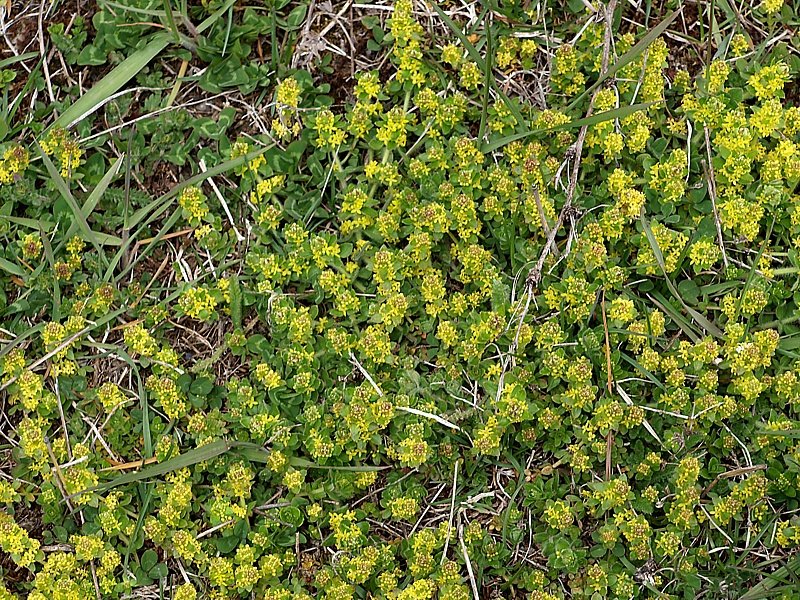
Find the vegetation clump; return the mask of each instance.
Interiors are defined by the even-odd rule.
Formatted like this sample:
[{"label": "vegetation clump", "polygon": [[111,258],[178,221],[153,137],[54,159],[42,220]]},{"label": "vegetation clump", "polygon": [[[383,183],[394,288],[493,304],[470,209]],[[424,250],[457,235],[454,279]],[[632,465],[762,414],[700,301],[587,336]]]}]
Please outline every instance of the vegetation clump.
[{"label": "vegetation clump", "polygon": [[[760,43],[733,25],[711,59],[694,71],[678,70],[665,32],[678,14],[662,15],[649,33],[618,30],[625,7],[580,7],[581,29],[571,42],[524,34],[485,18],[481,32],[464,33],[439,4],[422,19],[423,5],[397,0],[372,45],[386,49],[389,67],[358,71],[346,102],[334,102],[308,70],[280,67],[276,80],[254,63],[225,82],[213,46],[224,39],[236,56],[263,24],[255,11],[209,23],[193,50],[210,65],[195,79],[207,89],[261,90],[270,115],[261,132],[230,131],[237,109],[194,120],[167,96],[148,101],[152,115],[117,139],[87,112],[77,124],[57,121],[0,144],[0,206],[2,293],[0,520],[0,600],[160,597],[178,600],[252,598],[275,600],[378,598],[405,600],[728,597],[733,589],[750,599],[791,592],[797,560],[781,563],[799,544],[800,370],[797,279],[800,236],[800,108],[795,105],[799,64],[794,46]],[[134,189],[132,158],[150,144],[183,175],[158,198]],[[51,27],[52,38],[70,65],[104,61],[100,30],[115,18],[110,6],[94,15],[97,39]],[[770,0],[755,10],[771,24],[790,7]],[[514,8],[508,17],[533,30],[543,16]],[[540,99],[509,93],[518,81],[543,87]],[[209,2],[195,9],[212,20],[234,5]],[[164,72],[140,73],[157,84]],[[127,110],[112,97],[106,110]]]}]

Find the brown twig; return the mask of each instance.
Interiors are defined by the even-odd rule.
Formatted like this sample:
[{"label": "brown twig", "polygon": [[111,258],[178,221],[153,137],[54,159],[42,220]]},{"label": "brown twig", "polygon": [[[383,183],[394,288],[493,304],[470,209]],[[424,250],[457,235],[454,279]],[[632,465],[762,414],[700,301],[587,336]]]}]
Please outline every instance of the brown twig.
[{"label": "brown twig", "polygon": [[[543,206],[539,192],[538,188],[535,185],[532,189],[532,191],[542,225],[543,230],[546,236],[549,238],[551,231],[548,221],[544,212]],[[558,256],[556,247],[553,247],[552,251]]]},{"label": "brown twig", "polygon": [[[548,236],[543,250],[536,264],[529,274],[526,284],[530,291],[537,287],[541,279],[545,261],[553,249],[556,236],[568,214],[573,210],[572,204],[574,197],[580,170],[581,158],[583,148],[589,125],[583,125],[580,130],[575,144],[568,149],[566,159],[574,160],[567,190],[565,203],[560,212],[556,223]],[[602,78],[608,70],[613,32],[612,22],[617,0],[609,0],[605,10],[605,19],[606,23],[600,77]],[[595,98],[603,87],[598,87],[593,94],[586,116],[587,118],[592,115]]]},{"label": "brown twig", "polygon": [[730,470],[719,475],[701,492],[701,497],[706,495],[721,479],[729,479],[740,475],[744,475],[753,472],[767,469],[767,464],[759,464],[756,465],[734,469]]}]

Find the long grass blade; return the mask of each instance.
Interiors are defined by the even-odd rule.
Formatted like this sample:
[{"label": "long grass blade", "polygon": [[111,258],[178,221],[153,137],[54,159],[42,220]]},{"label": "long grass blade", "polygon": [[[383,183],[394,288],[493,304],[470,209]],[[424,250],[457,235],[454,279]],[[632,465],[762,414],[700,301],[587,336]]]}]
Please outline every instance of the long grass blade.
[{"label": "long grass blade", "polygon": [[566,110],[568,111],[580,105],[580,103],[604,82],[609,78],[613,76],[621,69],[641,56],[650,45],[654,41],[664,32],[680,13],[680,9],[674,11],[652,29],[628,51],[619,58],[595,83],[590,86],[569,105]]},{"label": "long grass blade", "polygon": [[696,310],[686,304],[671,280],[669,275],[666,271],[665,261],[651,228],[643,212],[641,213],[640,220],[649,243],[653,251],[660,269],[664,276],[664,280],[668,288],[674,297],[679,301],[682,306],[702,328],[716,337],[723,338],[724,334],[717,326]]},{"label": "long grass blade", "polygon": [[[436,1],[430,4],[445,23],[458,38],[474,62],[478,65],[482,72],[487,73],[487,63],[475,47],[453,21],[440,7]],[[493,77],[490,77],[491,88],[498,94],[516,119],[517,125],[522,127],[527,130],[526,120],[520,111],[518,106],[512,102],[508,96],[498,87]]]},{"label": "long grass blade", "polygon": [[599,113],[586,117],[574,120],[564,124],[548,128],[540,129],[508,135],[484,145],[482,148],[483,153],[491,152],[513,141],[519,140],[535,134],[593,125],[611,120],[621,119],[637,112],[648,108],[654,104],[653,102],[647,102],[626,106]]},{"label": "long grass blade", "polygon": [[66,183],[55,166],[46,154],[39,149],[40,155],[56,187],[66,202],[73,214],[74,219],[84,239],[92,244],[97,252],[101,261],[107,265],[108,261],[102,248],[103,243],[107,243],[119,245],[122,241],[118,238],[97,232],[91,230],[81,209],[72,195]]},{"label": "long grass blade", "polygon": [[150,61],[166,48],[172,38],[171,32],[157,33],[148,44],[128,57],[61,114],[47,130],[57,127],[66,129],[88,116],[106,103],[109,98],[140,72]]}]

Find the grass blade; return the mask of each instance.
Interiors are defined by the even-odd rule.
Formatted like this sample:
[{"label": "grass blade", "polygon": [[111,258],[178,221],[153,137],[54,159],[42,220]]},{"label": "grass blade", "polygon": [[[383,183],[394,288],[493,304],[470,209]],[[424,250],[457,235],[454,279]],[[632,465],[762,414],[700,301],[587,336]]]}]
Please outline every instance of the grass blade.
[{"label": "grass blade", "polygon": [[[388,466],[333,466],[321,465],[300,457],[290,457],[289,462],[293,467],[298,468],[311,469],[311,468],[335,471],[361,472],[378,471],[388,469]],[[237,443],[237,453],[253,462],[265,463],[270,452],[265,448],[254,444],[244,443]]]},{"label": "grass blade", "polygon": [[[120,476],[110,481],[77,493],[73,497],[85,492],[100,492],[120,486],[150,479],[218,457],[232,450],[238,450],[238,454],[249,460],[256,462],[265,462],[269,454],[268,450],[261,446],[252,443],[222,440],[218,440],[209,444],[190,450],[163,462],[151,465],[139,471],[129,473]],[[298,457],[290,458],[290,463],[294,466],[304,468],[317,468],[333,470],[357,471],[355,472],[382,470],[389,467],[359,466],[347,466],[335,467],[321,466],[307,460]]]},{"label": "grass blade", "polygon": [[[92,244],[97,252],[101,261],[107,265],[108,260],[102,248],[102,244],[101,239],[114,237],[104,234],[100,234],[91,230],[81,210],[61,175],[47,155],[39,148],[40,155],[56,187],[67,203],[80,230],[84,239]],[[122,242],[118,238],[114,238],[118,244]]]},{"label": "grass blade", "polygon": [[154,464],[138,471],[125,474],[110,481],[77,493],[99,492],[123,485],[153,478],[215,458],[229,451],[235,446],[237,442],[229,442],[225,440],[218,440],[209,444],[188,451],[160,463]]},{"label": "grass blade", "polygon": [[594,84],[589,87],[581,94],[567,107],[567,111],[573,109],[604,82],[608,78],[613,76],[621,69],[641,56],[651,43],[660,36],[680,13],[680,9],[674,11],[666,17],[629,50],[597,80]]},{"label": "grass blade", "polygon": [[37,56],[39,56],[39,52],[29,52],[16,56],[12,56],[6,59],[0,60],[0,69],[5,68],[17,62],[20,62],[28,60]]},{"label": "grass blade", "polygon": [[55,227],[56,223],[39,219],[32,219],[24,217],[20,217],[5,215],[0,215],[0,220],[3,220],[30,228],[47,232],[51,231]]},{"label": "grass blade", "polygon": [[202,33],[208,29],[236,3],[236,0],[227,0],[222,6],[200,24],[196,29],[198,33]]},{"label": "grass blade", "polygon": [[508,135],[484,145],[482,148],[483,153],[491,152],[513,141],[522,139],[534,134],[593,125],[611,120],[621,119],[649,107],[656,103],[649,102],[626,106],[599,113],[586,117],[574,120],[564,124],[552,127],[524,132]]},{"label": "grass blade", "polygon": [[[110,281],[114,271],[124,255],[135,241],[144,228],[166,211],[176,196],[186,188],[200,183],[206,179],[215,176],[242,165],[272,148],[274,143],[258,150],[224,162],[194,176],[180,183],[152,202],[136,211],[130,218],[127,228],[132,229],[141,223],[141,225],[137,231],[122,243],[120,248],[112,259],[104,275],[104,281]],[[149,250],[169,230],[162,228],[155,240],[151,241],[145,252]],[[176,212],[170,217],[169,228],[175,223],[180,213]],[[132,267],[131,263],[120,276],[124,276]]]},{"label": "grass blade", "polygon": [[[115,161],[101,180],[87,198],[81,210],[84,219],[87,219],[97,205],[113,179],[117,175],[119,168],[125,156],[121,156]],[[66,236],[68,238],[74,234],[78,227],[78,223],[73,223]],[[112,246],[117,244],[108,244]]]},{"label": "grass blade", "polygon": [[[445,23],[458,38],[472,59],[485,74],[487,71],[487,63],[475,47],[464,34],[462,31],[439,6],[437,2],[433,2],[431,5]],[[522,127],[527,130],[527,122],[518,108],[497,85],[493,77],[489,76],[491,87],[501,98],[516,119],[517,125]]]},{"label": "grass blade", "polygon": [[27,274],[23,269],[16,264],[4,258],[0,257],[0,268],[12,274],[24,279]]},{"label": "grass blade", "polygon": [[[771,573],[764,573],[764,579],[754,586],[746,593],[740,597],[740,600],[759,600],[775,596],[779,593],[779,590],[772,590],[780,583],[787,582],[789,578],[795,578],[800,569],[800,556],[795,556],[783,566]],[[794,586],[790,589],[797,590]]]},{"label": "grass blade", "polygon": [[107,75],[61,114],[51,125],[48,130],[55,127],[68,128],[89,115],[105,104],[110,98],[115,93],[134,77],[156,56],[166,48],[172,38],[171,32],[156,34],[147,45],[132,54],[116,67]]},{"label": "grass blade", "polygon": [[716,337],[723,338],[724,334],[717,326],[696,310],[687,305],[680,295],[666,270],[664,258],[649,224],[643,211],[640,216],[640,220],[649,243],[653,251],[660,269],[664,276],[664,280],[668,288],[674,297],[679,301],[682,306],[702,328]]}]

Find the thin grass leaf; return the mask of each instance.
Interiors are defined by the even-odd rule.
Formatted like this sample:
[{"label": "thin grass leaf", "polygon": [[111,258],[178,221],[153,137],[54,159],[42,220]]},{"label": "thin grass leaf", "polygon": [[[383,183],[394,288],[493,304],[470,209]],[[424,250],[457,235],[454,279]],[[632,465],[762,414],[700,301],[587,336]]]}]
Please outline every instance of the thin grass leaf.
[{"label": "thin grass leaf", "polygon": [[757,431],[757,436],[762,436],[783,437],[791,439],[800,439],[800,429],[780,430],[769,430],[763,429]]},{"label": "thin grass leaf", "polygon": [[621,358],[630,364],[640,372],[646,378],[655,385],[661,389],[666,392],[667,390],[666,386],[653,375],[650,371],[646,369],[638,362],[624,353],[620,353]]},{"label": "thin grass leaf", "polygon": [[567,123],[547,128],[540,129],[508,135],[486,144],[482,145],[482,151],[485,153],[491,152],[513,141],[519,140],[535,134],[593,125],[611,120],[622,119],[639,111],[644,110],[655,104],[654,102],[647,102],[621,107],[571,121]]},{"label": "thin grass leaf", "polygon": [[3,220],[20,225],[34,229],[49,232],[56,226],[56,223],[39,219],[34,219],[5,215],[0,215],[0,220]]},{"label": "thin grass leaf", "polygon": [[229,287],[230,303],[231,319],[235,328],[239,330],[242,326],[242,294],[237,275],[233,274],[229,279]]},{"label": "thin grass leaf", "polygon": [[[28,94],[34,85],[39,79],[38,77],[40,69],[42,69],[44,59],[44,55],[41,55],[37,63],[28,75],[27,80],[22,89],[18,94],[10,109],[8,110],[5,118],[7,123],[12,123],[17,111],[21,105],[23,98],[27,97]],[[23,129],[28,125],[22,123],[12,129],[12,133]]]},{"label": "thin grass leaf", "polygon": [[120,358],[130,367],[137,381],[137,390],[142,416],[142,434],[144,450],[144,459],[153,457],[152,435],[150,427],[149,404],[140,372],[137,364],[127,352],[120,347],[102,344],[97,344],[97,347],[104,349],[109,355]]},{"label": "thin grass leaf", "polygon": [[133,229],[143,221],[156,210],[162,204],[168,202],[185,189],[203,182],[207,178],[216,176],[242,165],[255,158],[274,147],[273,143],[246,155],[231,159],[212,167],[177,184],[164,194],[138,210],[131,215],[127,225],[129,229]]},{"label": "thin grass leaf", "polygon": [[696,331],[690,322],[686,320],[680,312],[665,298],[660,294],[653,291],[648,294],[648,298],[659,308],[673,320],[683,332],[687,336],[695,343],[700,340],[699,332]]},{"label": "thin grass leaf", "polygon": [[[42,261],[34,273],[32,279],[47,265],[55,272],[55,260],[53,250],[48,236],[41,232],[41,237],[43,245],[43,250],[46,258],[46,262]],[[60,321],[60,306],[61,300],[59,278],[53,277],[53,302],[52,321]]]},{"label": "thin grass leaf", "polygon": [[11,342],[4,345],[0,351],[0,358],[1,358],[10,352],[15,348],[20,347],[27,339],[38,335],[44,328],[45,322],[41,322],[33,327],[27,328],[23,333],[19,335]]},{"label": "thin grass leaf", "polygon": [[131,6],[108,0],[99,4],[127,12],[144,15],[157,18],[162,18],[166,15],[163,10],[147,9]]},{"label": "thin grass leaf", "polygon": [[[298,457],[291,457],[288,459],[290,465],[296,468],[309,469],[318,469],[336,471],[359,472],[367,472],[385,470],[391,468],[387,466],[334,466],[320,465],[309,460]],[[252,462],[265,463],[270,453],[266,448],[254,444],[241,442],[236,444],[236,453]]]},{"label": "thin grass leaf", "polygon": [[[113,179],[117,174],[125,156],[120,156],[111,166],[102,179],[92,191],[86,200],[81,210],[84,219],[88,219],[100,200]],[[65,237],[69,238],[74,235],[78,228],[78,224],[73,222],[68,231]],[[121,244],[121,238],[118,244],[107,244],[110,245],[117,245]]]},{"label": "thin grass leaf", "polygon": [[[430,4],[439,16],[457,37],[465,48],[472,59],[485,74],[487,71],[487,63],[475,47],[464,34],[461,30],[440,7],[436,1]],[[497,85],[493,77],[490,77],[491,88],[498,94],[509,109],[517,121],[517,125],[521,126],[527,131],[528,129],[526,120],[523,116],[519,109]]]},{"label": "thin grass leaf", "polygon": [[150,42],[141,49],[133,53],[69,107],[51,124],[48,130],[56,127],[66,129],[88,116],[105,104],[109,99],[144,68],[152,60],[165,49],[172,39],[172,32],[163,32],[154,35]]},{"label": "thin grass leaf", "polygon": [[[150,223],[154,221],[167,210],[179,193],[188,187],[199,184],[206,179],[223,173],[243,164],[271,149],[275,144],[271,144],[258,150],[224,162],[194,176],[176,185],[166,193],[135,212],[130,218],[127,228],[132,229],[141,223],[138,229],[127,239],[122,243],[120,248],[111,260],[104,276],[104,281],[109,281],[123,257],[130,247]],[[164,237],[168,230],[165,225],[153,241],[146,247],[144,254],[150,251],[155,243]],[[175,212],[168,222],[170,229],[177,221],[179,213]],[[135,262],[127,266],[119,277],[125,276],[135,264]]]},{"label": "thin grass leaf", "polygon": [[[482,142],[485,136],[487,123],[489,95],[492,79],[492,29],[491,24],[485,28],[486,32],[486,60],[484,74],[484,87],[481,102],[481,118],[479,126],[478,140]],[[485,15],[485,11],[481,15]]]},{"label": "thin grass leaf", "polygon": [[604,81],[613,76],[621,69],[641,56],[651,43],[660,36],[680,13],[680,9],[674,11],[666,17],[629,50],[624,54],[593,84],[589,87],[572,102],[566,109],[567,112],[575,108],[588,96],[594,92]]},{"label": "thin grass leaf", "polygon": [[[137,254],[136,260],[130,262],[124,270],[117,276],[116,280],[119,280],[127,275],[137,264],[154,250],[156,245],[164,238],[179,220],[182,214],[178,211],[174,211],[156,235],[149,242],[141,252]],[[104,281],[109,281],[110,276],[113,275],[113,261],[106,272],[107,279]],[[157,212],[157,216],[166,211],[168,206],[165,206]],[[134,239],[135,235],[130,238]]]},{"label": "thin grass leaf", "polygon": [[231,450],[237,443],[224,440],[218,440],[207,445],[192,449],[166,461],[149,466],[139,471],[129,473],[120,476],[110,481],[77,493],[74,496],[89,492],[100,492],[120,486],[158,477],[217,457]]},{"label": "thin grass leaf", "polygon": [[[747,592],[744,595],[740,596],[740,600],[760,600],[766,598],[772,597],[780,593],[776,586],[781,583],[788,583],[789,578],[795,579],[800,570],[800,556],[795,556],[783,566],[771,573],[763,573],[764,579],[754,586]],[[792,586],[791,590],[796,591],[798,587]]]},{"label": "thin grass leaf", "polygon": [[38,52],[29,52],[15,56],[14,56],[0,60],[0,70],[18,62],[25,61],[40,55]]},{"label": "thin grass leaf", "polygon": [[195,30],[199,33],[202,33],[208,29],[235,4],[237,0],[227,0],[224,4],[211,15],[197,26]]},{"label": "thin grass leaf", "polygon": [[[160,463],[151,465],[139,471],[129,473],[117,477],[112,480],[74,494],[70,498],[89,492],[101,492],[124,485],[149,480],[202,462],[211,460],[233,450],[237,450],[237,454],[255,462],[266,462],[270,452],[262,447],[252,443],[222,440],[218,440],[206,445],[195,448]],[[295,457],[290,459],[290,464],[297,467],[360,472],[381,470],[389,467],[354,466],[332,467],[317,465],[307,460]]]},{"label": "thin grass leaf", "polygon": [[692,308],[684,301],[667,273],[664,258],[649,224],[643,211],[639,217],[649,243],[654,253],[657,262],[664,276],[664,280],[673,296],[678,300],[683,307],[702,328],[716,337],[723,339],[724,335],[720,329],[703,315],[696,310]]},{"label": "thin grass leaf", "polygon": [[117,245],[121,244],[121,240],[112,236],[92,231],[87,222],[85,217],[61,175],[47,155],[37,146],[39,153],[50,175],[51,179],[71,210],[75,221],[82,235],[83,239],[91,243],[97,252],[101,261],[108,266],[108,260],[102,248],[102,244]]},{"label": "thin grass leaf", "polygon": [[181,37],[173,15],[170,4],[170,0],[163,0],[164,9],[164,16],[168,26],[168,28],[173,34],[175,43],[180,43]]}]

